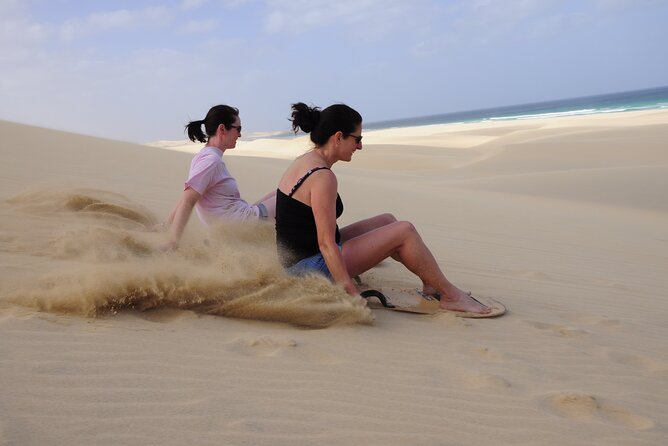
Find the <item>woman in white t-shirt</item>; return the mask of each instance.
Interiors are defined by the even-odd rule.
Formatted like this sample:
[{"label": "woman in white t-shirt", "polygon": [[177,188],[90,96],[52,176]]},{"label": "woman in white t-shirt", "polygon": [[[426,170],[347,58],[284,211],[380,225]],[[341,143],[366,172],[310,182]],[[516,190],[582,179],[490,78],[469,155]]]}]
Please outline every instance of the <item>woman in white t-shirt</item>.
[{"label": "woman in white t-shirt", "polygon": [[[206,143],[200,152],[193,158],[183,194],[165,223],[170,226],[170,240],[166,249],[173,249],[177,247],[190,216],[194,208],[202,221],[209,226],[224,220],[237,221],[267,221],[271,223],[275,220],[275,191],[268,194],[254,204],[250,204],[241,198],[236,181],[231,175],[222,159],[224,152],[235,147],[237,139],[241,136],[241,123],[238,109],[225,105],[217,105],[211,108],[203,120],[189,122],[185,127],[190,140]],[[203,125],[206,134],[201,130]]]}]

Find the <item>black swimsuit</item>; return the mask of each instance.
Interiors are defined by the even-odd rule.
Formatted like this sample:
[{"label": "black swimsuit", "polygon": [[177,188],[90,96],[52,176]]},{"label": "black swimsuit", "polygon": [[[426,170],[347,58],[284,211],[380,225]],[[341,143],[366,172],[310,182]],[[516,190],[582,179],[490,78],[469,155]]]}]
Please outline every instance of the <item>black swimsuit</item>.
[{"label": "black swimsuit", "polygon": [[[289,195],[284,194],[281,190],[277,188],[276,201],[276,235],[279,258],[283,266],[287,268],[304,259],[319,253],[319,246],[317,236],[317,229],[313,212],[311,207],[292,197],[296,191],[311,174],[319,170],[330,168],[321,166],[313,168],[300,178],[292,189]],[[337,219],[343,212],[343,203],[337,192],[336,213]],[[335,235],[336,244],[340,244],[340,232],[337,224]]]}]

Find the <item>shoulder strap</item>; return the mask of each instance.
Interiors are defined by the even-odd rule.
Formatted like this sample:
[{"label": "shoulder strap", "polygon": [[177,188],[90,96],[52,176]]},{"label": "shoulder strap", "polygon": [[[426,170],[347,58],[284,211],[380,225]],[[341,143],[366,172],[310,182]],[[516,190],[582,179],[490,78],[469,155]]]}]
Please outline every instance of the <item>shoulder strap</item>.
[{"label": "shoulder strap", "polygon": [[313,173],[319,170],[325,169],[330,170],[328,167],[323,166],[319,166],[312,169],[305,173],[297,182],[293,187],[291,191],[288,196],[291,197],[308,177]]}]

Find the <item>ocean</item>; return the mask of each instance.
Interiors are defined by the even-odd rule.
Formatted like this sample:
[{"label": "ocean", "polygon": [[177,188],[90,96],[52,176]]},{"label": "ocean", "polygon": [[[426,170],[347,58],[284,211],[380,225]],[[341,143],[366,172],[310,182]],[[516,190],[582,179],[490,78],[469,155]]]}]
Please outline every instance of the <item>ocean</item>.
[{"label": "ocean", "polygon": [[668,108],[668,86],[608,94],[532,103],[433,115],[368,123],[364,123],[365,130],[451,123],[478,122],[505,120],[518,120],[592,114]]}]

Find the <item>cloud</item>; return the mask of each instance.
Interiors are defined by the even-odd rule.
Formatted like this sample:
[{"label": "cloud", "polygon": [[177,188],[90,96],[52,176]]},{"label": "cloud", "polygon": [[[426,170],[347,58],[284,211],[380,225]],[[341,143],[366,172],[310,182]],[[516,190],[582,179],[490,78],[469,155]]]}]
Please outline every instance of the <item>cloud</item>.
[{"label": "cloud", "polygon": [[515,45],[540,39],[547,39],[595,26],[611,17],[618,16],[629,8],[643,8],[639,5],[655,5],[666,0],[585,0],[581,1],[567,0],[507,0],[503,2],[492,0],[457,0],[442,8],[440,14],[435,15],[433,22],[439,22],[439,26],[435,26],[432,33],[426,39],[416,40],[411,51],[417,57],[431,57],[454,49],[496,47],[503,45]]},{"label": "cloud", "polygon": [[618,10],[622,10],[641,7],[663,6],[667,5],[665,0],[593,0],[595,7],[600,10],[606,10],[611,11]]},{"label": "cloud", "polygon": [[258,1],[256,0],[222,0],[222,4],[226,7],[231,8],[235,8],[251,3]]},{"label": "cloud", "polygon": [[21,42],[26,42],[29,44],[42,41],[46,38],[47,31],[45,26],[31,20],[20,2],[11,0],[0,0],[0,47],[4,50],[10,47]]},{"label": "cloud", "polygon": [[205,19],[201,20],[191,20],[186,22],[179,27],[179,32],[182,33],[188,34],[205,33],[216,29],[219,25],[218,21],[211,19]]},{"label": "cloud", "polygon": [[19,65],[24,61],[37,57],[41,50],[42,45],[47,42],[52,33],[48,26],[32,21],[21,9],[17,2],[0,2],[0,49],[0,72],[4,72],[5,76],[0,76],[0,81],[3,85],[11,81],[11,76],[7,76],[7,72],[12,72],[15,67]]},{"label": "cloud", "polygon": [[143,27],[157,25],[163,25],[170,20],[170,12],[164,7],[148,7],[148,8],[133,10],[124,9],[120,10],[90,14],[83,19],[71,19],[62,24],[59,31],[61,39],[65,41],[72,41],[93,34],[110,31],[137,27],[141,26]]},{"label": "cloud", "polygon": [[4,20],[0,22],[0,47],[5,51],[10,50],[17,45],[25,47],[29,47],[44,42],[48,35],[48,29],[43,25],[23,19],[12,19],[8,20]]},{"label": "cloud", "polygon": [[[79,50],[52,54],[45,53],[12,68],[12,78],[0,77],[0,118],[101,136],[139,141],[155,139],[166,133],[178,136],[183,112],[178,105],[188,101],[190,97],[209,99],[211,83],[207,76],[213,69],[206,58],[197,64],[183,64],[188,55],[175,51],[174,50],[138,50],[128,54],[110,55],[88,51],[83,54]],[[231,75],[225,77],[224,73],[217,77],[222,83],[231,81]],[[174,121],[167,129],[161,120]]]},{"label": "cloud", "polygon": [[189,10],[197,8],[206,3],[207,3],[208,0],[182,0],[181,7],[181,8],[185,10]]},{"label": "cloud", "polygon": [[[209,0],[182,0],[181,7],[184,10],[190,10],[195,9],[200,7],[206,3],[209,3]],[[218,3],[225,7],[230,8],[235,8],[248,3],[252,2],[257,0],[217,0],[216,4]]]},{"label": "cloud", "polygon": [[521,37],[521,31],[526,24],[533,24],[543,17],[551,15],[550,10],[560,3],[556,0],[507,0],[503,2],[488,0],[470,0],[457,2],[452,11],[453,23],[452,32],[459,35],[463,36],[463,40],[475,43],[484,43],[493,42],[501,36],[513,34]]},{"label": "cloud", "polygon": [[265,31],[269,33],[291,32],[297,34],[320,28],[331,27],[345,27],[356,26],[363,27],[365,31],[386,33],[400,26],[414,9],[416,2],[412,4],[398,0],[340,0],[336,2],[325,0],[295,0],[288,2],[280,0],[266,0]]}]

